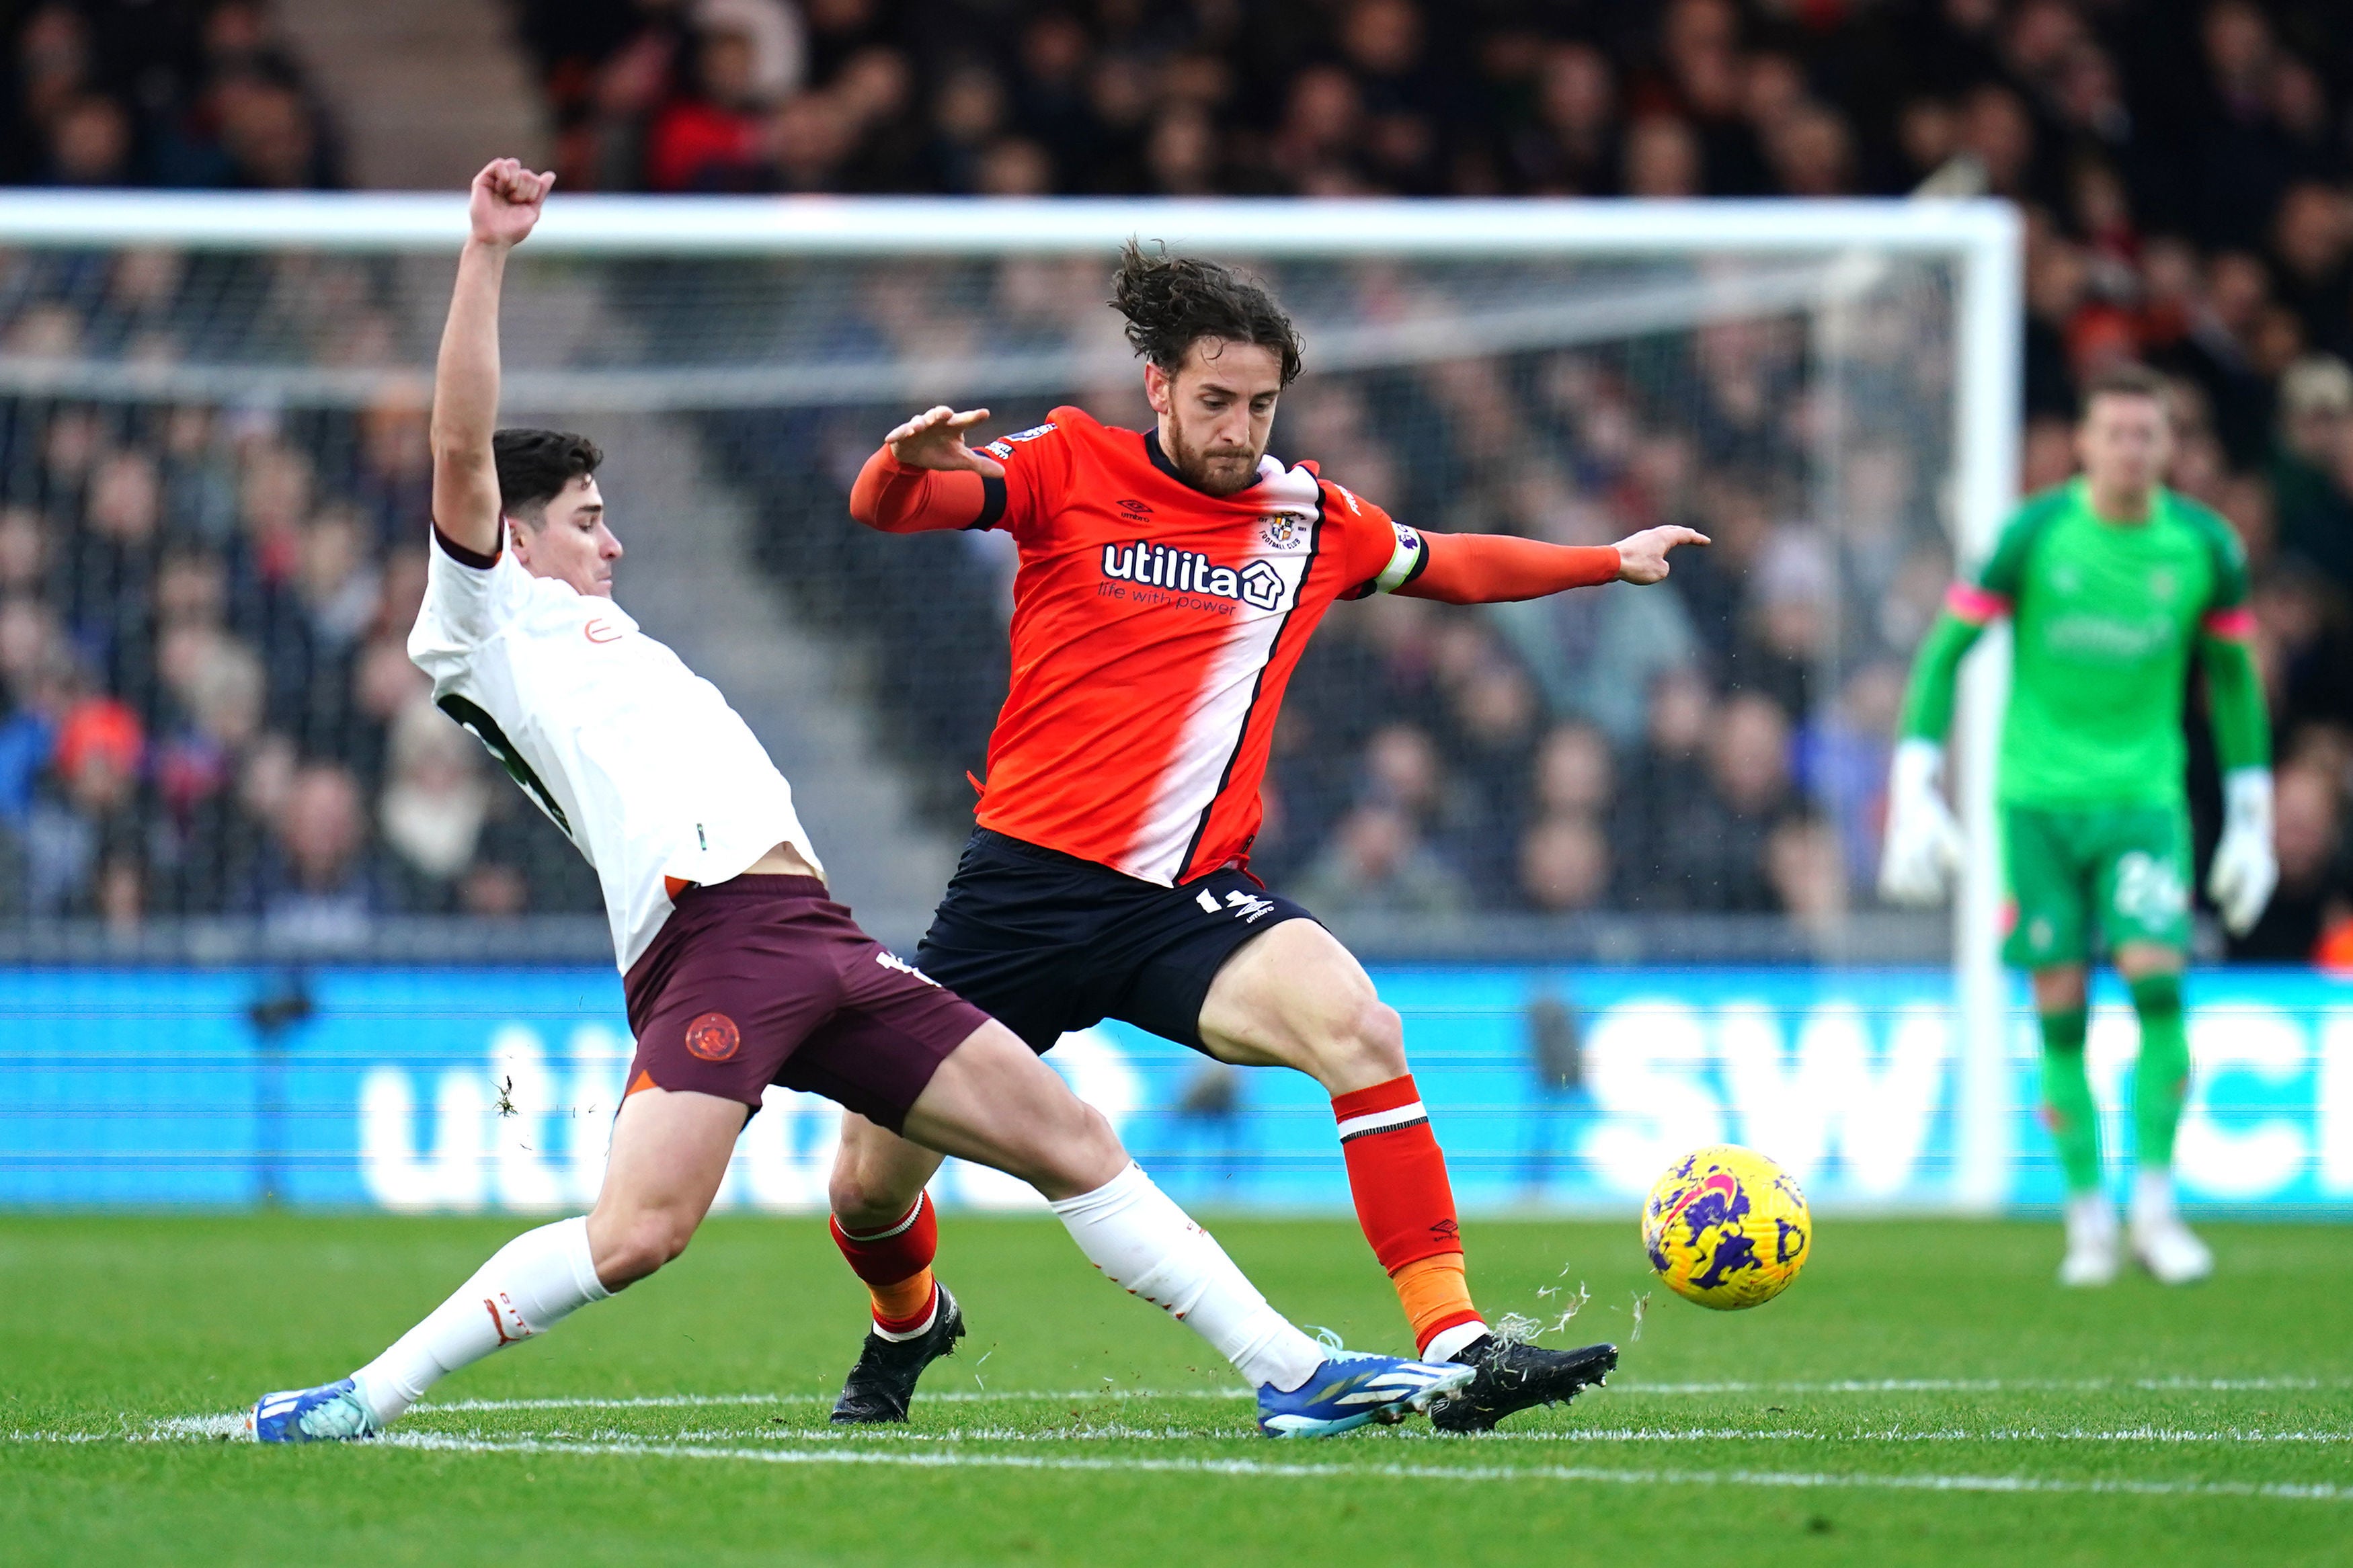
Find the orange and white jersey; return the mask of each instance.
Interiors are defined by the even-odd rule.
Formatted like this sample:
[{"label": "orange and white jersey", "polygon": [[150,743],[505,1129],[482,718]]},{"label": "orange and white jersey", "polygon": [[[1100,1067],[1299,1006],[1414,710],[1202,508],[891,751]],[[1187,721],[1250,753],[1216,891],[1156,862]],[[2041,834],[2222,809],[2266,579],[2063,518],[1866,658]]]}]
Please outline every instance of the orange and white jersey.
[{"label": "orange and white jersey", "polygon": [[989,745],[988,775],[976,818],[982,826],[1171,887],[1245,858],[1261,820],[1260,789],[1281,698],[1308,638],[1333,600],[1401,586],[1423,563],[1420,536],[1306,465],[1262,458],[1256,482],[1230,497],[1210,497],[1183,481],[1150,434],[1105,426],[1080,409],[1061,407],[1045,424],[987,445],[1007,478],[989,481],[978,526],[1005,529],[1018,544],[1009,692]]}]

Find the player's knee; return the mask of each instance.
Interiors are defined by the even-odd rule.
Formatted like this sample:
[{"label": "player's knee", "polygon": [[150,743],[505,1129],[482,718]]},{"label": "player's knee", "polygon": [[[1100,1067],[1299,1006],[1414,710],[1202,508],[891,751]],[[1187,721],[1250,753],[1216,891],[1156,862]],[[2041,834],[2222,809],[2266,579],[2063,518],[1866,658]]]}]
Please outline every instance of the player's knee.
[{"label": "player's knee", "polygon": [[1128,1155],[1110,1122],[1098,1110],[1072,1097],[1072,1111],[1052,1135],[1038,1140],[1028,1155],[1032,1169],[1022,1174],[1050,1195],[1066,1195],[1093,1190],[1116,1176],[1128,1162]]},{"label": "player's knee", "polygon": [[596,1249],[595,1263],[599,1279],[609,1289],[617,1289],[651,1275],[685,1251],[696,1226],[687,1215],[660,1210],[641,1211],[606,1230],[603,1245]]},{"label": "player's knee", "polygon": [[2118,947],[2115,960],[2116,970],[2123,978],[2131,981],[2158,976],[2179,974],[2186,966],[2186,955],[2177,950],[2152,943],[2134,943]]},{"label": "player's knee", "polygon": [[1400,1016],[1366,987],[1336,1013],[1321,1043],[1322,1071],[1317,1075],[1329,1086],[1338,1081],[1357,1089],[1401,1076],[1408,1071]]},{"label": "player's knee", "polygon": [[2083,966],[2064,965],[2036,971],[2031,977],[2031,987],[2037,1010],[2046,1013],[2063,1012],[2082,1008],[2087,1004],[2088,976]]},{"label": "player's knee", "polygon": [[844,1160],[836,1163],[828,1184],[828,1202],[831,1213],[848,1231],[863,1232],[893,1224],[906,1215],[912,1198],[872,1180],[869,1172],[853,1161]]}]

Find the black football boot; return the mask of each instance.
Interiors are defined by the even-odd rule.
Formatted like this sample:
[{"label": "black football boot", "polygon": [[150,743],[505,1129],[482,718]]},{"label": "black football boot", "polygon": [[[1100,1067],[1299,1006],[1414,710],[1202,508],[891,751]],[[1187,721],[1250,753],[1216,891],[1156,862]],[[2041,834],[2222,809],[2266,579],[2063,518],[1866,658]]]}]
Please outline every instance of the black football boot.
[{"label": "black football boot", "polygon": [[1567,1402],[1586,1387],[1601,1384],[1618,1361],[1617,1346],[1604,1342],[1571,1350],[1551,1350],[1530,1343],[1501,1340],[1491,1333],[1479,1338],[1451,1359],[1478,1368],[1478,1375],[1461,1390],[1434,1397],[1427,1411],[1434,1426],[1445,1432],[1468,1433],[1489,1431],[1508,1415],[1538,1405]]},{"label": "black football boot", "polygon": [[966,1330],[961,1309],[944,1284],[939,1284],[934,1324],[922,1335],[903,1341],[891,1341],[871,1331],[866,1335],[860,1359],[849,1373],[829,1420],[837,1424],[904,1423],[908,1418],[909,1406],[921,1374],[934,1360],[952,1354]]}]

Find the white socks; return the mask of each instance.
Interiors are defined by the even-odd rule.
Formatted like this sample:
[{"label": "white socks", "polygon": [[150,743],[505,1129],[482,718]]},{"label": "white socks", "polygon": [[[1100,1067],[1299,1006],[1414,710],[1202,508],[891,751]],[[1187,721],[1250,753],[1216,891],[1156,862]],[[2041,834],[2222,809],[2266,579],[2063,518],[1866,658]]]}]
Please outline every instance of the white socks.
[{"label": "white socks", "polygon": [[2063,1211],[2067,1233],[2072,1240],[2079,1237],[2086,1241],[2113,1240],[2116,1228],[2116,1211],[2105,1191],[2096,1190],[2089,1193],[2071,1194],[2066,1201]]},{"label": "white socks", "polygon": [[575,1217],[531,1230],[507,1243],[448,1299],[370,1363],[352,1375],[379,1430],[397,1418],[439,1378],[504,1346],[543,1332],[582,1306],[610,1295],[597,1278],[590,1254],[586,1217]]},{"label": "white socks", "polygon": [[1161,1308],[1207,1339],[1254,1386],[1267,1384],[1286,1392],[1299,1388],[1326,1357],[1322,1348],[1273,1310],[1208,1233],[1202,1230],[1133,1163],[1109,1183],[1096,1190],[1051,1204],[1082,1250],[1112,1282]]},{"label": "white socks", "polygon": [[[1274,1310],[1211,1238],[1132,1163],[1103,1187],[1051,1205],[1088,1258],[1114,1283],[1167,1311],[1208,1340],[1252,1384],[1296,1390],[1326,1357],[1323,1349]],[[352,1374],[378,1430],[395,1421],[439,1378],[512,1343],[545,1331],[572,1312],[609,1294],[598,1279],[591,1258],[585,1217],[574,1217],[527,1232],[508,1242],[449,1298],[374,1361]]]},{"label": "white socks", "polygon": [[2130,1204],[2131,1219],[2137,1227],[2165,1224],[2175,1218],[2174,1185],[2169,1169],[2141,1168],[2136,1171]]}]

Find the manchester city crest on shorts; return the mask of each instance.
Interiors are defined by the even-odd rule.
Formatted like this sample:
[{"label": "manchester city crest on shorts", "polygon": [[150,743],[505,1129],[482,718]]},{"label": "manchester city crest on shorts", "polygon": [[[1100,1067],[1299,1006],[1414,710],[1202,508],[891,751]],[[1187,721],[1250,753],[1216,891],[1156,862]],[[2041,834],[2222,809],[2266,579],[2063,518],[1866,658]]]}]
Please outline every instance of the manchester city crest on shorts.
[{"label": "manchester city crest on shorts", "polygon": [[1271,513],[1264,518],[1261,531],[1264,541],[1271,548],[1287,551],[1303,547],[1309,527],[1303,519],[1293,513]]}]

